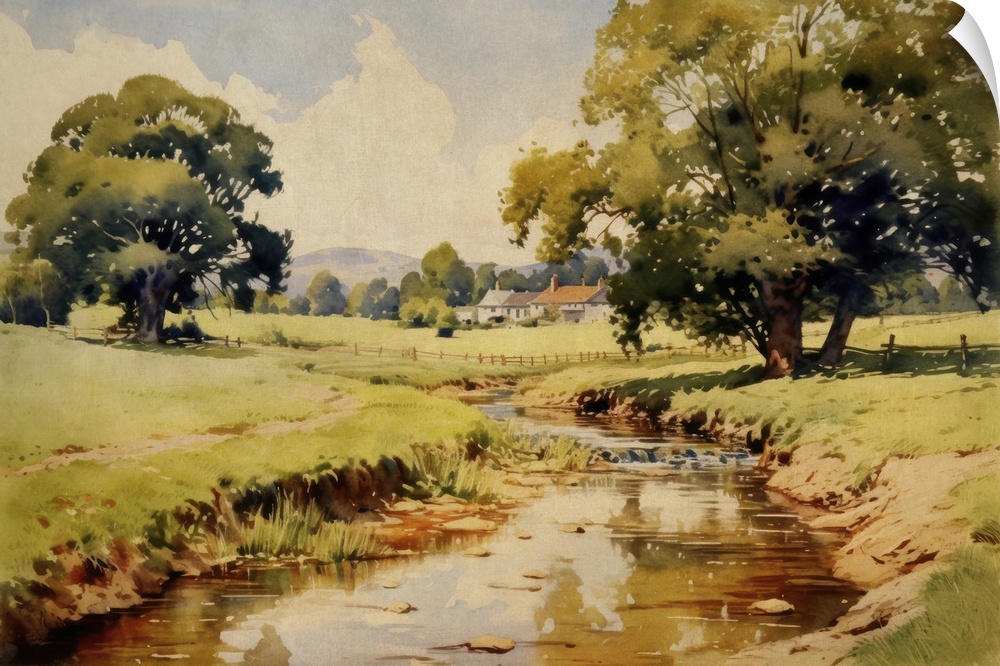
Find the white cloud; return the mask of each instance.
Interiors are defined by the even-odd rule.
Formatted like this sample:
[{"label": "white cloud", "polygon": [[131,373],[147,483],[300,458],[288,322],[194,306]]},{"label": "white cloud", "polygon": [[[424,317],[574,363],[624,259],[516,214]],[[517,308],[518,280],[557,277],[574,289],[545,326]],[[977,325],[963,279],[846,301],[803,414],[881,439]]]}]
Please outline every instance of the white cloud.
[{"label": "white cloud", "polygon": [[419,256],[441,241],[449,241],[469,260],[505,259],[512,261],[531,261],[530,253],[512,251],[498,220],[496,191],[502,182],[481,183],[447,153],[456,128],[455,109],[441,89],[424,78],[386,25],[367,18],[372,34],[357,44],[354,54],[361,68],[358,77],[346,77],[333,85],[328,94],[294,121],[275,128],[275,160],[284,171],[285,190],[280,196],[261,205],[267,218],[287,223],[296,233],[296,253],[338,245],[373,247]]},{"label": "white cloud", "polygon": [[556,149],[571,146],[585,129],[543,118],[515,143],[483,147],[472,174],[450,155],[457,120],[453,106],[441,88],[427,81],[385,24],[366,18],[372,33],[354,47],[360,74],[336,81],[326,95],[292,122],[277,122],[268,114],[284,112],[284,100],[261,89],[240,74],[233,74],[224,86],[207,79],[179,42],[169,42],[160,48],[92,26],[77,38],[72,51],[34,49],[24,28],[0,13],[0,99],[0,142],[5,151],[0,167],[0,202],[4,204],[23,190],[22,173],[30,161],[48,144],[50,128],[64,110],[92,93],[116,92],[128,77],[152,72],[175,79],[196,93],[220,95],[236,107],[246,121],[254,123],[275,140],[274,164],[283,171],[285,191],[271,200],[256,202],[267,225],[292,229],[296,239],[295,254],[341,245],[386,249],[417,256],[448,239],[466,259],[524,263],[534,261],[533,250],[518,250],[507,242],[508,231],[499,222],[497,191],[505,185],[510,164],[532,140]]},{"label": "white cloud", "polygon": [[24,190],[22,175],[30,162],[48,145],[51,128],[65,110],[90,95],[106,92],[115,93],[128,78],[145,73],[160,74],[178,81],[196,93],[219,95],[236,105],[250,122],[271,123],[265,112],[278,108],[279,100],[254,87],[252,83],[234,74],[225,89],[220,84],[208,80],[192,60],[182,44],[173,40],[160,48],[92,26],[78,36],[71,52],[60,50],[35,50],[25,29],[0,12],[0,92],[0,143],[4,152],[0,162],[0,208]]}]

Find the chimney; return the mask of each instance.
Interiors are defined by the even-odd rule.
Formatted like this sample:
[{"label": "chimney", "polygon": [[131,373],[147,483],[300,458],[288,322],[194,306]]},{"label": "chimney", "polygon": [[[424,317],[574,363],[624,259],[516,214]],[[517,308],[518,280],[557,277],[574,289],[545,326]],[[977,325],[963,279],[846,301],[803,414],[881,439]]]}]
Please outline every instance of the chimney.
[{"label": "chimney", "polygon": [[599,289],[604,287],[605,285],[605,280],[602,276],[598,281],[597,285]]},{"label": "chimney", "polygon": [[500,291],[501,289],[501,284],[499,280],[497,280],[495,284],[495,289],[496,291]]},{"label": "chimney", "polygon": [[553,274],[551,278],[551,291],[554,292],[558,290],[559,286],[559,281],[557,275]]}]

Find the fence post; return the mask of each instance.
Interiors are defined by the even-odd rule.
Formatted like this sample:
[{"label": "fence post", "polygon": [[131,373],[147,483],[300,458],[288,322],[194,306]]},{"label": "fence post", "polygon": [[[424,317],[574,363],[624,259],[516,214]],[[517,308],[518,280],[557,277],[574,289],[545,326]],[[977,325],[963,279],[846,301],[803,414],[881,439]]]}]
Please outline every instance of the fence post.
[{"label": "fence post", "polygon": [[72,336],[73,334],[73,339],[74,341],[77,340],[77,328],[78,327],[74,326]]},{"label": "fence post", "polygon": [[491,365],[495,365],[495,359],[494,354],[490,354],[490,357]]},{"label": "fence post", "polygon": [[579,354],[579,358],[580,362],[583,362],[583,354],[581,351]]},{"label": "fence post", "polygon": [[534,358],[533,354],[530,358],[530,364],[533,368],[534,364]]},{"label": "fence post", "polygon": [[890,334],[889,341],[886,350],[882,371],[884,373],[888,371],[892,355],[894,350],[895,338],[895,334]]},{"label": "fence post", "polygon": [[963,371],[968,369],[968,350],[967,337],[964,333],[960,335],[961,347],[961,353],[962,367],[961,365]]},{"label": "fence post", "polygon": [[230,336],[226,335],[224,345],[225,343],[225,347],[229,347],[229,337]]},{"label": "fence post", "polygon": [[547,355],[543,355],[543,365],[547,365]]},{"label": "fence post", "polygon": [[523,367],[524,363],[523,362],[523,355],[519,355],[519,365]]},{"label": "fence post", "polygon": [[359,348],[358,343],[355,343],[354,346],[354,355],[357,356],[359,355]]},{"label": "fence post", "polygon": [[482,364],[484,359],[483,355],[481,352],[478,356],[479,365],[480,364]]},{"label": "fence post", "polygon": [[415,347],[411,348],[412,359],[413,361],[417,361],[418,357],[417,355],[417,351]]},{"label": "fence post", "polygon": [[500,361],[502,366],[506,366],[506,358],[504,354],[501,354],[500,357]]},{"label": "fence post", "polygon": [[236,341],[238,349],[239,348],[241,348],[242,342],[240,337],[238,337]]},{"label": "fence post", "polygon": [[103,346],[108,346],[109,342],[109,335],[107,329],[105,329],[103,333]]},{"label": "fence post", "polygon": [[442,349],[439,353],[439,360],[443,360],[444,356],[443,350]]},{"label": "fence post", "polygon": [[383,352],[383,348],[384,347],[380,346],[378,352],[378,356],[381,357]]},{"label": "fence post", "polygon": [[465,355],[465,360],[467,363],[469,359],[469,355],[467,352]]}]

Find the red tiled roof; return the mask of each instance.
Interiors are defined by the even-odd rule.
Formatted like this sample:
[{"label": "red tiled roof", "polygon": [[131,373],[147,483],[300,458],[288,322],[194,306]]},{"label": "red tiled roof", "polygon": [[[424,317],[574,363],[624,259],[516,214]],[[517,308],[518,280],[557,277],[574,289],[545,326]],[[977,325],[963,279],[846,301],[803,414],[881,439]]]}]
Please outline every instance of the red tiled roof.
[{"label": "red tiled roof", "polygon": [[560,286],[557,290],[553,291],[549,289],[539,295],[533,302],[540,305],[553,304],[559,304],[593,302],[594,297],[607,290],[607,286]]}]

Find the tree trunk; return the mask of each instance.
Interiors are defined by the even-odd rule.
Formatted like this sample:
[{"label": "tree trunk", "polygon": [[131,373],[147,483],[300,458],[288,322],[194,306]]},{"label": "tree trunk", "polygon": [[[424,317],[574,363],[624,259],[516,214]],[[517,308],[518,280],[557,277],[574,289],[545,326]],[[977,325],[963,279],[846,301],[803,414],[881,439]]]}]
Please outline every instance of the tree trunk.
[{"label": "tree trunk", "polygon": [[851,283],[845,287],[840,297],[837,308],[831,326],[820,353],[819,364],[830,366],[840,362],[855,319],[860,309],[862,296],[864,291],[862,286],[856,283]]},{"label": "tree trunk", "polygon": [[140,270],[136,278],[139,282],[139,297],[137,305],[138,313],[138,329],[136,335],[136,340],[141,343],[156,343],[162,339],[166,307],[170,296],[179,279],[179,272],[173,262],[169,262],[164,266],[156,266],[152,271],[146,270]]},{"label": "tree trunk", "polygon": [[12,323],[13,325],[17,325],[17,317],[15,305],[13,300],[10,294],[8,292],[7,296],[7,300],[11,311]]},{"label": "tree trunk", "polygon": [[802,302],[806,287],[805,279],[764,280],[761,293],[764,307],[768,317],[767,327],[768,331],[764,379],[773,379],[787,376],[794,371],[802,355]]}]

